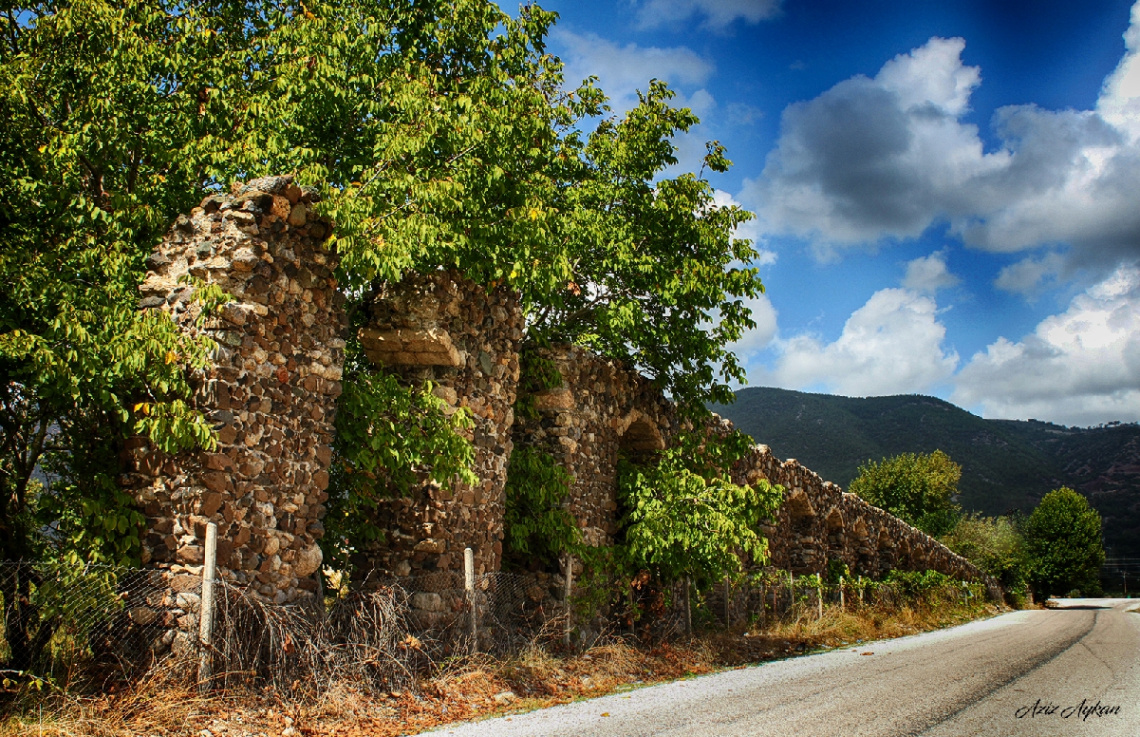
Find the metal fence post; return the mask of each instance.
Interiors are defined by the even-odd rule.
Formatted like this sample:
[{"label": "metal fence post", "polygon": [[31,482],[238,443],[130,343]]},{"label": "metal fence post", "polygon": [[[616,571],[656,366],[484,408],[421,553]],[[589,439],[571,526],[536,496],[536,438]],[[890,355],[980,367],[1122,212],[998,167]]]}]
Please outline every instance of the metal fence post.
[{"label": "metal fence post", "polygon": [[816,591],[817,597],[817,607],[818,619],[822,619],[823,615],[823,589],[822,578]]},{"label": "metal fence post", "polygon": [[212,676],[212,635],[214,612],[214,587],[216,571],[217,525],[211,521],[206,527],[205,553],[202,574],[202,586],[199,609],[199,651],[198,688],[201,693],[207,690]]},{"label": "metal fence post", "polygon": [[465,590],[470,610],[470,620],[471,654],[478,653],[478,620],[475,591],[474,553],[472,548],[466,547],[464,551],[464,574]]}]

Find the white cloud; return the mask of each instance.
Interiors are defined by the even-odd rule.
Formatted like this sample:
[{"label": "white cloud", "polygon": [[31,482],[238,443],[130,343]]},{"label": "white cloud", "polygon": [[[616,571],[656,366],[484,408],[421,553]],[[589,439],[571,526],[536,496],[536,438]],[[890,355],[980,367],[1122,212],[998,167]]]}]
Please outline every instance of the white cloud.
[{"label": "white cloud", "polygon": [[795,104],[784,111],[781,136],[759,179],[746,182],[741,198],[757,205],[768,231],[795,235],[811,240],[822,257],[837,247],[874,243],[885,239],[916,237],[947,210],[959,210],[969,182],[1001,166],[1007,155],[985,155],[976,129],[958,121],[968,107],[969,94],[981,80],[977,68],[962,66],[960,56],[965,44],[961,39],[933,39],[923,47],[889,61],[874,79],[859,76],[846,80],[811,101]]},{"label": "white cloud", "polygon": [[888,288],[877,292],[847,320],[841,336],[833,343],[825,343],[815,336],[799,335],[786,340],[777,339],[772,343],[779,354],[774,369],[754,373],[763,374],[763,383],[797,389],[822,387],[825,391],[854,396],[926,392],[952,375],[959,361],[957,353],[942,348],[946,327],[937,320],[937,306],[934,300],[906,289]]},{"label": "white cloud", "polygon": [[957,285],[961,280],[950,272],[946,263],[946,253],[944,249],[925,257],[921,257],[908,262],[906,272],[902,284],[906,288],[923,294],[934,294],[939,290]]},{"label": "white cloud", "polygon": [[762,294],[753,299],[745,300],[746,305],[752,312],[752,317],[757,326],[752,330],[746,332],[738,341],[731,345],[730,349],[740,357],[743,364],[747,363],[770,345],[777,335],[778,314],[767,295]]},{"label": "white cloud", "polygon": [[995,286],[1004,291],[1021,294],[1030,298],[1040,291],[1043,286],[1056,281],[1065,265],[1063,257],[1059,253],[1051,252],[1039,257],[1034,256],[1028,257],[1016,263],[1002,268],[994,282]]},{"label": "white cloud", "polygon": [[753,24],[777,16],[780,12],[781,0],[647,0],[638,11],[638,23],[641,28],[654,28],[681,24],[694,16],[703,17],[702,27],[717,32],[724,32],[737,18]]},{"label": "white cloud", "polygon": [[745,103],[739,102],[730,102],[725,108],[724,119],[729,125],[738,126],[749,126],[754,124],[764,118],[764,111],[759,107]]},{"label": "white cloud", "polygon": [[[579,34],[555,27],[551,36],[565,65],[564,74],[567,85],[574,86],[585,77],[596,76],[599,80],[599,86],[610,98],[612,107],[619,113],[629,110],[637,104],[637,90],[647,91],[650,79],[661,79],[675,88],[679,85],[698,87],[708,80],[716,68],[714,64],[686,47],[642,47],[632,43],[620,45],[594,34]],[[706,90],[698,89],[686,97],[680,96],[674,102],[697,109],[709,110],[716,102]]]},{"label": "white cloud", "polygon": [[[1136,193],[1140,191],[1140,2],[1136,3],[1127,35],[1127,53],[1106,82],[1094,111],[1049,111],[1030,105],[1005,107],[994,116],[994,130],[1003,143],[996,151],[986,152],[975,126],[963,122],[973,90],[982,82],[979,69],[962,64],[963,40],[933,38],[923,46],[887,62],[873,79],[861,75],[841,82],[814,99],[790,106],[783,113],[781,136],[760,177],[747,182],[740,198],[759,209],[767,233],[799,236],[811,243],[821,258],[833,257],[840,249],[920,236],[932,224],[945,221],[967,245],[994,252],[1014,252],[1066,245],[1065,256],[1070,272],[1075,264],[1103,274],[1140,254],[1140,208],[1136,207]],[[1016,269],[1010,271],[1005,283],[1015,285]]]},{"label": "white cloud", "polygon": [[1140,1],[1132,7],[1130,27],[1124,35],[1127,53],[1111,76],[1106,81],[1097,108],[1103,118],[1119,130],[1128,132],[1131,141],[1135,143],[1140,136]]},{"label": "white cloud", "polygon": [[1120,267],[1102,282],[1074,298],[1066,312],[1043,319],[1032,334],[1015,343],[1003,337],[972,357],[956,379],[952,400],[966,407],[978,407],[984,416],[1014,419],[1036,418],[1074,425],[1093,424],[1109,420],[1140,421],[1140,268]]}]

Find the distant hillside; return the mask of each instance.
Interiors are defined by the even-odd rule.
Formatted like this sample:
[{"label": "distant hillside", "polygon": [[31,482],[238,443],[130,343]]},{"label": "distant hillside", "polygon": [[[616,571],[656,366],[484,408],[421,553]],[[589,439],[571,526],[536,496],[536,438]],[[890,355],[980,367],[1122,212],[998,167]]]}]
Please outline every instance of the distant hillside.
[{"label": "distant hillside", "polygon": [[929,453],[940,448],[963,467],[960,502],[964,508],[992,515],[1017,510],[1029,513],[1047,491],[1065,484],[1085,494],[1104,518],[1106,543],[1112,556],[1140,556],[1140,427],[1134,424],[1092,428],[1070,428],[1037,421],[985,420],[938,398],[913,395],[858,399],[767,388],[748,388],[739,391],[734,405],[710,407],[760,443],[768,445],[779,458],[795,458],[825,478],[846,487],[857,474],[859,464],[907,452]]}]

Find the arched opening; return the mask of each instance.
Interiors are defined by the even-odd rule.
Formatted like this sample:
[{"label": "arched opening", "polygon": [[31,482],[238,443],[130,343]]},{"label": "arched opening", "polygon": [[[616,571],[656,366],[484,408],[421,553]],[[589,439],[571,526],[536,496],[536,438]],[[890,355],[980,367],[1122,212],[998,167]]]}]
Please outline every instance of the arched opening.
[{"label": "arched opening", "polygon": [[895,567],[896,552],[894,543],[885,527],[880,529],[877,543],[878,563],[877,577],[881,578],[887,575],[891,569]]},{"label": "arched opening", "polygon": [[639,467],[649,467],[657,461],[657,456],[665,447],[664,439],[657,425],[641,411],[633,410],[614,425],[618,433],[613,482],[609,491],[609,496],[601,501],[605,508],[612,511],[606,522],[605,532],[611,541],[620,542],[624,534],[621,524],[629,510],[622,496],[618,491],[623,473],[627,473]]},{"label": "arched opening", "polygon": [[664,450],[665,446],[664,438],[655,423],[640,411],[634,410],[619,425],[619,451],[623,458],[631,462],[642,464],[649,462],[657,452]]},{"label": "arched opening", "polygon": [[874,576],[877,572],[875,568],[875,549],[872,544],[866,521],[860,517],[855,522],[851,529],[851,536],[855,554],[855,573],[859,575]]},{"label": "arched opening", "polygon": [[811,535],[816,513],[803,489],[795,489],[785,501],[784,506],[788,513],[790,529],[794,536],[802,537]]},{"label": "arched opening", "polygon": [[825,538],[828,550],[829,556],[837,558],[841,557],[846,548],[846,532],[842,514],[838,508],[832,508],[825,519]]}]

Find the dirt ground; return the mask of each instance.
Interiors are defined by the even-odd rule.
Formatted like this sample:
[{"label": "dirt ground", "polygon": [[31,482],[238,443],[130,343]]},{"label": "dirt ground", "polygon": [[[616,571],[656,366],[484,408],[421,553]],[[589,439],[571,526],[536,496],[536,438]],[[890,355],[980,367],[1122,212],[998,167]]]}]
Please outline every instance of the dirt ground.
[{"label": "dirt ground", "polygon": [[353,683],[296,684],[292,694],[271,690],[212,693],[204,697],[189,688],[156,679],[128,690],[85,698],[45,693],[22,694],[8,705],[7,715],[0,723],[0,737],[70,737],[87,734],[96,737],[292,737],[384,737],[417,733],[445,723],[534,709],[671,680],[803,654],[814,651],[925,631],[997,613],[996,607],[978,607],[968,610],[917,611],[907,608],[888,613],[871,610],[859,612],[827,611],[822,619],[783,623],[763,632],[712,633],[679,642],[650,645],[616,637],[581,653],[562,653],[535,645],[506,660],[478,654],[440,663],[408,690],[381,692]]}]

